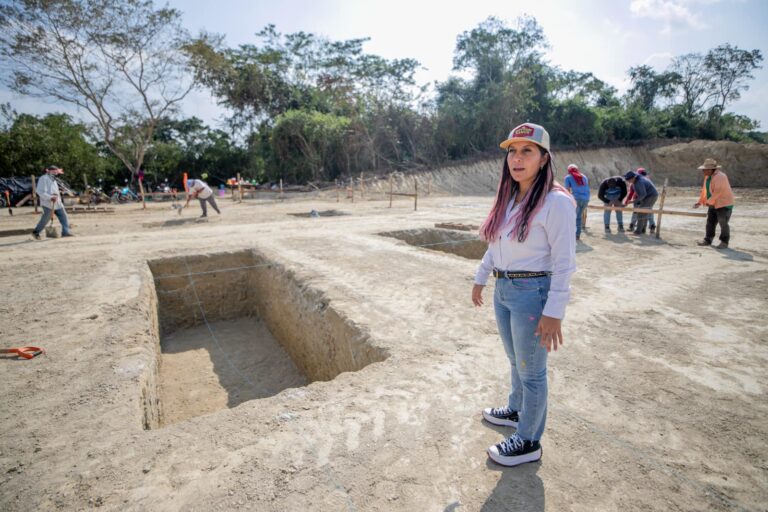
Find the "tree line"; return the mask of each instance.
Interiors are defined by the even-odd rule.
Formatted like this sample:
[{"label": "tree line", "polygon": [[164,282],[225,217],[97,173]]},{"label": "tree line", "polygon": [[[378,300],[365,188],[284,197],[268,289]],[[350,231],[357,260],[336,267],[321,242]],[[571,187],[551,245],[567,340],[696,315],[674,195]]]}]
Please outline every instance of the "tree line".
[{"label": "tree line", "polygon": [[[261,182],[283,180],[288,183],[327,182],[366,172],[422,168],[493,151],[512,125],[529,120],[546,125],[557,147],[628,144],[656,138],[692,138],[766,141],[755,120],[727,111],[751,83],[764,58],[759,50],[746,50],[724,43],[706,52],[676,56],[664,71],[643,64],[627,70],[631,86],[623,95],[591,73],[561,69],[546,62],[548,42],[536,19],[525,15],[511,23],[492,17],[457,36],[453,62],[454,75],[430,85],[418,85],[413,77],[421,64],[413,59],[387,59],[364,52],[365,39],[335,41],[305,32],[282,34],[271,24],[256,33],[254,43],[226,48],[220,35],[203,33],[192,36],[182,27],[180,11],[155,7],[150,0],[15,0],[0,6],[0,57],[12,72],[4,81],[13,91],[75,105],[89,116],[83,123],[61,113],[44,116],[18,115],[5,105],[0,130],[0,175],[30,174],[53,162],[91,178],[118,183],[132,178],[141,167],[154,181],[176,181],[181,171],[207,176],[215,184],[237,174]],[[224,129],[211,128],[195,118],[181,119],[178,106],[194,87],[206,88],[229,113]]]}]

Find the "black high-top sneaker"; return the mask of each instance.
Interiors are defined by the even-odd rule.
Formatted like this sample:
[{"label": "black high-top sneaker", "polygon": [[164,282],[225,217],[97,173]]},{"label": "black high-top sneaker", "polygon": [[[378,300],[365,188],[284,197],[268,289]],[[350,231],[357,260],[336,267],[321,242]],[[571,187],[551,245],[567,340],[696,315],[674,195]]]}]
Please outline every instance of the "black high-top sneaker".
[{"label": "black high-top sneaker", "polygon": [[611,230],[609,225],[606,225],[605,228],[605,233],[611,233]]},{"label": "black high-top sneaker", "polygon": [[625,231],[625,230],[622,224],[619,224],[618,227],[618,232],[620,232],[620,233]]},{"label": "black high-top sneaker", "polygon": [[501,407],[499,408],[485,408],[482,412],[483,418],[487,421],[495,425],[517,427],[519,419],[518,412],[513,410],[508,407]]},{"label": "black high-top sneaker", "polygon": [[540,460],[542,456],[542,449],[539,441],[529,441],[521,439],[516,432],[515,434],[500,443],[490,447],[487,452],[490,458],[497,463],[506,466],[516,466],[521,464]]}]

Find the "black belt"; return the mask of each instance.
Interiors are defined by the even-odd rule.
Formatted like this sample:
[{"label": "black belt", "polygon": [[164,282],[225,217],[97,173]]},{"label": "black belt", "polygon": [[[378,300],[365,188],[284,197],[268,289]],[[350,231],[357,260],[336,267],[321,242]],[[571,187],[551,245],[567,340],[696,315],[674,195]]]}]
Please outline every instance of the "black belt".
[{"label": "black belt", "polygon": [[544,277],[549,276],[552,272],[542,271],[530,271],[532,272],[524,271],[520,272],[506,271],[497,269],[493,269],[493,276],[497,278],[515,279],[526,278]]}]

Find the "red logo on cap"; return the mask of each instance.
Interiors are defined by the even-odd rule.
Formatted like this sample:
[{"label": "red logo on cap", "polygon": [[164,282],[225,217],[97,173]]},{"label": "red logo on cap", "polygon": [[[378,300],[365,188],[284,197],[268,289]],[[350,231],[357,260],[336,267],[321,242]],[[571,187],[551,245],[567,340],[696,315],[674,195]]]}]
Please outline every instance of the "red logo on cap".
[{"label": "red logo on cap", "polygon": [[532,137],[535,131],[534,128],[527,125],[522,125],[516,129],[513,133],[513,137]]}]

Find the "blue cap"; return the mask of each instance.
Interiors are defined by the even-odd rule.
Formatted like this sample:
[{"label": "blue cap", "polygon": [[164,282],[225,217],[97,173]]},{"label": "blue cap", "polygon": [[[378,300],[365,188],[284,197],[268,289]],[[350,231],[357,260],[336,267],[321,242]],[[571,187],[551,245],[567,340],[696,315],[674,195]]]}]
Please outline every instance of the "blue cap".
[{"label": "blue cap", "polygon": [[624,179],[627,180],[633,179],[637,178],[638,175],[633,171],[629,171],[624,175]]},{"label": "blue cap", "polygon": [[194,182],[194,180],[192,179],[188,179],[186,183],[187,187],[190,188],[193,186]]}]

